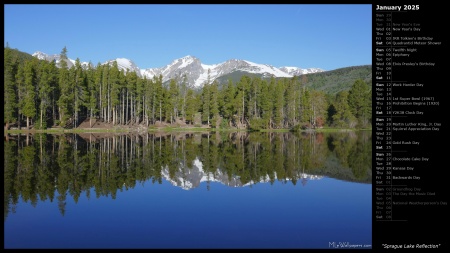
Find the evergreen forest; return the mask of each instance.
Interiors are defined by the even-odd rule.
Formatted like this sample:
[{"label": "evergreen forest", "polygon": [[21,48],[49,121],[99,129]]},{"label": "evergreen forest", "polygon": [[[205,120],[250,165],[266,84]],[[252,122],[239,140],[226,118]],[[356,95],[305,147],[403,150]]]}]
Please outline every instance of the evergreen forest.
[{"label": "evergreen forest", "polygon": [[[224,84],[209,79],[200,87],[189,87],[186,76],[180,76],[164,83],[161,75],[149,79],[139,77],[135,72],[120,70],[116,62],[110,65],[97,63],[96,67],[90,63],[84,68],[77,57],[74,67],[67,68],[67,47],[63,48],[60,54],[61,61],[58,66],[53,62],[38,59],[28,54],[6,46],[4,50],[4,126],[7,131],[11,127],[22,129],[74,128],[87,119],[91,128],[93,120],[108,123],[114,126],[141,125],[148,127],[160,123],[175,125],[182,124],[193,127],[206,126],[210,128],[223,128],[257,130],[266,129],[288,129],[292,130],[313,129],[326,127],[341,128],[371,128],[372,98],[371,80],[357,74],[345,75],[345,84],[333,85],[333,82],[342,82],[345,70],[338,70],[284,78],[251,76],[243,75],[237,80],[230,78]],[[355,72],[359,68],[353,67],[346,70]]]}]

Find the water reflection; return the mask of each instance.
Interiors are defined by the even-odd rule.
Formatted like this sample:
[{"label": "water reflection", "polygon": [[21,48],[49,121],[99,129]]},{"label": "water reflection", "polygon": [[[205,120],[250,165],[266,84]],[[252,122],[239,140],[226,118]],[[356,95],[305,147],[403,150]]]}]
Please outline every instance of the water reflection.
[{"label": "water reflection", "polygon": [[309,180],[319,180],[324,177],[330,177],[342,180],[370,184],[372,180],[371,141],[371,131],[355,132],[315,133],[250,133],[246,132],[186,133],[168,133],[115,135],[96,133],[50,135],[46,134],[11,136],[5,136],[4,145],[4,221],[10,212],[15,213],[18,201],[29,202],[35,207],[41,201],[57,201],[60,213],[64,216],[66,209],[66,198],[71,195],[76,204],[82,193],[90,198],[92,193],[97,198],[104,196],[115,199],[118,191],[134,188],[137,184],[149,181],[160,185],[164,179],[179,187],[189,190],[204,186],[209,190],[215,182],[231,187],[245,187],[260,183],[272,184],[276,181],[305,186]]}]

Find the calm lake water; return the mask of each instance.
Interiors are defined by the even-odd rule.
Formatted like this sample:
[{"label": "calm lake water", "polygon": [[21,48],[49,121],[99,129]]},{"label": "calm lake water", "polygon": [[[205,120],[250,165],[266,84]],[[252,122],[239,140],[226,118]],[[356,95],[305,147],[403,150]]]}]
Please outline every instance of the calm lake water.
[{"label": "calm lake water", "polygon": [[54,135],[38,134],[26,136],[8,136],[4,141],[4,248],[94,248],[269,248],[326,249],[344,244],[370,248],[372,241],[372,135],[370,131],[334,133],[161,133],[137,135],[76,134]]}]

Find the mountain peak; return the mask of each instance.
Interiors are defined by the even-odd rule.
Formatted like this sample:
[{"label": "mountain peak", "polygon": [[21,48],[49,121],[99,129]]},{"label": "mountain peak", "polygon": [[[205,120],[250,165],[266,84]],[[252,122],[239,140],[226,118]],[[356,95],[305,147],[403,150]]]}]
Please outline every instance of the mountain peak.
[{"label": "mountain peak", "polygon": [[46,54],[40,51],[37,51],[33,53],[32,56],[41,55],[46,55]]},{"label": "mountain peak", "polygon": [[116,60],[119,70],[124,70],[124,72],[131,71],[136,73],[138,75],[136,76],[142,77],[142,72],[135,63],[131,60],[127,58],[115,58],[117,59],[110,60],[104,63],[105,64],[109,64],[111,65]]},{"label": "mountain peak", "polygon": [[32,56],[38,58],[40,60],[47,60],[45,59],[49,58],[49,55],[46,54],[40,51],[36,51],[36,52],[32,54]]},{"label": "mountain peak", "polygon": [[191,55],[187,55],[181,58],[179,59],[198,59],[194,56]]}]

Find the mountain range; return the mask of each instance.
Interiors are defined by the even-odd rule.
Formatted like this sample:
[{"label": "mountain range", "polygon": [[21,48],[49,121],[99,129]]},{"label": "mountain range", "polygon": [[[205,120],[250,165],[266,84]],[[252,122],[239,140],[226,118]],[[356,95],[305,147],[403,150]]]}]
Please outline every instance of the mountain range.
[{"label": "mountain range", "polygon": [[[251,185],[257,183],[267,183],[271,181],[271,179],[268,174],[263,177],[258,181],[253,181],[242,183],[239,177],[230,177],[219,168],[217,169],[215,173],[209,172],[204,171],[202,162],[197,158],[193,161],[192,167],[190,168],[182,164],[175,173],[171,175],[168,166],[162,167],[161,175],[169,182],[173,185],[181,188],[185,190],[193,189],[199,187],[202,182],[216,182],[231,187],[243,187]],[[304,186],[308,180],[319,180],[325,177],[323,176],[304,173],[299,173],[297,176],[301,181]],[[275,178],[272,180],[282,180],[284,179],[278,179],[275,172]],[[286,178],[283,180],[291,180],[290,178]]]},{"label": "mountain range", "polygon": [[[155,76],[162,75],[164,84],[174,78],[181,78],[186,75],[188,85],[192,87],[200,87],[209,79],[210,82],[216,81],[221,82],[226,81],[224,77],[234,73],[239,73],[239,75],[248,74],[257,75],[263,78],[267,78],[272,76],[277,77],[292,77],[311,73],[324,72],[325,70],[318,68],[308,68],[304,69],[297,67],[276,67],[266,64],[260,64],[245,60],[232,59],[221,63],[210,65],[203,64],[199,59],[188,54],[187,56],[174,60],[168,65],[158,68],[154,68],[140,69],[132,60],[125,58],[119,58],[107,61],[102,64],[111,64],[116,61],[120,70],[128,71],[134,71],[139,77],[151,79]],[[58,67],[61,60],[59,54],[49,55],[43,52],[37,51],[31,55],[41,60],[55,61]],[[67,64],[69,68],[75,65],[75,60],[68,59]],[[87,62],[81,62],[82,68],[87,68],[89,63]]]}]

